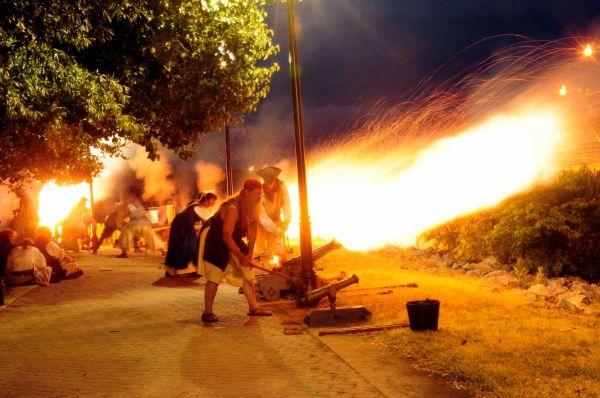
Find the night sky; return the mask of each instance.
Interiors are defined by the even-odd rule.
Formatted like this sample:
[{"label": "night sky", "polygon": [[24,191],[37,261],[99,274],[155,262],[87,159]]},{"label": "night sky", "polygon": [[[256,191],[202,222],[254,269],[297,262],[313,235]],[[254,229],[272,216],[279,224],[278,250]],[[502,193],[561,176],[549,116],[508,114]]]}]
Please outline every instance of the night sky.
[{"label": "night sky", "polygon": [[[368,118],[374,103],[382,100],[391,103],[400,100],[406,92],[442,64],[468,46],[483,41],[454,59],[437,77],[444,79],[500,48],[517,41],[516,37],[505,36],[492,38],[499,35],[514,34],[537,39],[555,39],[563,37],[588,35],[600,28],[600,1],[552,0],[331,0],[302,0],[297,6],[298,39],[305,126],[309,150],[318,145],[320,140],[343,135],[357,119]],[[282,69],[274,76],[269,97],[260,104],[258,112],[246,118],[246,123],[234,129],[234,168],[244,168],[251,164],[260,165],[293,156],[293,128],[288,59],[287,4],[276,3],[268,7],[268,23],[275,32],[275,40],[282,48],[277,60]],[[203,144],[202,157],[222,163],[222,135],[210,134]]]}]

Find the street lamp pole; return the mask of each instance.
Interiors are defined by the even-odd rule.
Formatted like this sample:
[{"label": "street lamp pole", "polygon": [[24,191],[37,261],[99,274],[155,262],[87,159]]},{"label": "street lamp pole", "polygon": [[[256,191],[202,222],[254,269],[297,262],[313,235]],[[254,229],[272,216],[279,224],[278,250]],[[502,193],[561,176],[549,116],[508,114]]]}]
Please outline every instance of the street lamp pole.
[{"label": "street lamp pole", "polygon": [[305,160],[305,148],[301,102],[301,93],[298,63],[298,55],[296,39],[295,12],[295,0],[287,0],[288,10],[288,24],[290,51],[290,63],[292,83],[292,94],[294,114],[295,143],[298,178],[300,213],[300,248],[303,284],[311,290],[316,288],[316,276],[313,265],[311,228],[308,207],[308,201]]}]

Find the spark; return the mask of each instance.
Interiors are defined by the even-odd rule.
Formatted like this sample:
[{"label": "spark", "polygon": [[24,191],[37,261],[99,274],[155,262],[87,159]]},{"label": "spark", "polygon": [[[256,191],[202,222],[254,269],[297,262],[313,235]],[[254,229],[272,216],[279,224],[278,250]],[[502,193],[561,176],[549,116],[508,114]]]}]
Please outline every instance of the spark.
[{"label": "spark", "polygon": [[[374,115],[370,120],[359,117],[352,131],[342,142],[330,142],[311,154],[307,171],[310,219],[314,238],[336,238],[349,249],[368,250],[391,244],[403,246],[417,244],[422,233],[453,219],[495,206],[503,200],[550,178],[562,167],[580,163],[582,147],[591,160],[600,147],[588,145],[585,126],[597,122],[593,113],[574,114],[568,102],[558,100],[555,91],[548,91],[548,83],[559,76],[585,89],[594,80],[595,69],[580,70],[580,58],[573,57],[573,49],[579,38],[568,38],[551,42],[525,40],[504,48],[437,85],[434,78],[426,79],[394,105],[371,110]],[[298,186],[291,179],[288,183],[294,211],[288,235],[298,239]],[[600,92],[592,91],[586,97],[586,107],[596,109]],[[563,84],[558,94],[567,94],[567,85]]]},{"label": "spark", "polygon": [[559,90],[559,95],[564,96],[566,96],[568,92],[566,87],[563,83],[563,86],[562,84]]},{"label": "spark", "polygon": [[[311,220],[315,236],[338,239],[347,247],[361,250],[379,247],[386,243],[406,245],[414,243],[421,232],[462,215],[497,204],[503,199],[524,189],[540,179],[541,175],[552,166],[561,135],[558,120],[545,110],[536,110],[526,114],[500,115],[453,137],[439,139],[420,151],[410,166],[401,168],[405,160],[402,149],[381,152],[377,156],[352,157],[330,156],[310,169],[309,187]],[[297,185],[291,185],[291,198],[297,198]]]},{"label": "spark", "polygon": [[582,53],[584,57],[591,57],[593,54],[593,50],[591,44],[587,44],[584,48]]}]

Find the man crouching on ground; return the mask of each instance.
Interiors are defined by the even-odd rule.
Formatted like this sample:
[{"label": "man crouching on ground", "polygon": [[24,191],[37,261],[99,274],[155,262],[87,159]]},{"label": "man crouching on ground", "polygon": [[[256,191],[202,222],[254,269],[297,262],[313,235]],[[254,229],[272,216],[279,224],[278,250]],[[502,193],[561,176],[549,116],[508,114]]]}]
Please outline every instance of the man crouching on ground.
[{"label": "man crouching on ground", "polygon": [[38,249],[45,257],[47,266],[52,267],[52,282],[58,282],[63,279],[74,279],[83,275],[83,271],[79,267],[52,238],[52,234],[49,228],[45,227],[40,227],[37,232],[38,237],[35,244]]},{"label": "man crouching on ground", "polygon": [[[224,279],[233,286],[241,287],[246,297],[249,308],[248,316],[268,316],[272,313],[259,308],[256,298],[254,283],[254,274],[251,267],[252,257],[256,237],[258,212],[262,196],[262,184],[257,180],[247,180],[238,196],[231,198],[221,205],[220,209],[203,225],[200,233],[199,256],[198,260],[199,272],[207,278],[207,282],[205,286],[205,307],[202,317],[202,322],[217,322],[218,318],[213,311],[213,305],[220,282]],[[243,241],[244,236],[248,238],[248,245]]]}]

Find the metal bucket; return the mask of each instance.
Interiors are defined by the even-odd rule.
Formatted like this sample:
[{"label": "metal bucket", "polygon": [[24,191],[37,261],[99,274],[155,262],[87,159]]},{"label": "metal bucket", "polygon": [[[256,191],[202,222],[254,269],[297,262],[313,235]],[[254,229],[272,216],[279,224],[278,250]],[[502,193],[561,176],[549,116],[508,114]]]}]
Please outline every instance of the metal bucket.
[{"label": "metal bucket", "polygon": [[411,330],[415,331],[430,330],[437,330],[438,328],[439,311],[440,303],[438,300],[432,300],[428,299],[426,300],[410,301],[406,303],[410,326]]}]

